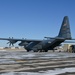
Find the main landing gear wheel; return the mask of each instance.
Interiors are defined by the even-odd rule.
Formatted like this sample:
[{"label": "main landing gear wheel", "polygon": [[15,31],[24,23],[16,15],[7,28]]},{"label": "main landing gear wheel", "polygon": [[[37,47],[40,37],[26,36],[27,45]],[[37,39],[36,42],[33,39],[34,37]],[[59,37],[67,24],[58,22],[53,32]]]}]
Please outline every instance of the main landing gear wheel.
[{"label": "main landing gear wheel", "polygon": [[45,52],[48,52],[48,50],[45,50]]},{"label": "main landing gear wheel", "polygon": [[34,52],[38,52],[38,50],[33,50]]},{"label": "main landing gear wheel", "polygon": [[41,52],[42,52],[42,50],[38,50]]}]

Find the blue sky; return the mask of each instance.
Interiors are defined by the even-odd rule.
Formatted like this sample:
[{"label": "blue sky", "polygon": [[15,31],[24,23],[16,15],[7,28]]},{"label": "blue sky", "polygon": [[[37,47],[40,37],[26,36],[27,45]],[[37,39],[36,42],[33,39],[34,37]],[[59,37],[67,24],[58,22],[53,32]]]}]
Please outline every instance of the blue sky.
[{"label": "blue sky", "polygon": [[[42,39],[46,36],[50,36],[52,37],[57,36],[63,19],[63,17],[67,15],[69,18],[71,30],[72,36],[74,39],[75,37],[74,33],[75,29],[75,0],[0,0],[0,37],[4,37],[6,38],[10,37],[19,38],[36,39]],[[0,46],[7,46],[5,41],[0,41]]]}]

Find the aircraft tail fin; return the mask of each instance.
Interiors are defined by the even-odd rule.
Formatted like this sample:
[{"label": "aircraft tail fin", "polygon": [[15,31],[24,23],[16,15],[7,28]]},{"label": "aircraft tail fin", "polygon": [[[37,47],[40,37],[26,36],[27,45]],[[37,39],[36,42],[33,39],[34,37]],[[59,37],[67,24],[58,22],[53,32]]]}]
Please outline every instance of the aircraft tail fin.
[{"label": "aircraft tail fin", "polygon": [[71,40],[71,34],[69,22],[68,16],[65,16],[62,23],[59,34],[58,33],[58,37],[62,37],[69,40],[70,38]]}]

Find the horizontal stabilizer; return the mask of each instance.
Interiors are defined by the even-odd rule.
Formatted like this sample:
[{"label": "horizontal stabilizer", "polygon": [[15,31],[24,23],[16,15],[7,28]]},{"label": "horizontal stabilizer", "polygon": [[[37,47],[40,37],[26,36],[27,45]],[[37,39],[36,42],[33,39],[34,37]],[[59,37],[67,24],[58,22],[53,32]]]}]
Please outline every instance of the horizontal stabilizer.
[{"label": "horizontal stabilizer", "polygon": [[69,44],[74,43],[75,43],[74,41],[65,41],[62,43],[71,43]]}]

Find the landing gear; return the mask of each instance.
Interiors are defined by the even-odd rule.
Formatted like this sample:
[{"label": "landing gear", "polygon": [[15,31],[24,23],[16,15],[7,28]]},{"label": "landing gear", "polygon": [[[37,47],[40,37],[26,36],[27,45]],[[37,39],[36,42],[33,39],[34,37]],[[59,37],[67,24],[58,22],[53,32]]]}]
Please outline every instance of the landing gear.
[{"label": "landing gear", "polygon": [[44,52],[41,50],[39,50],[39,52]]},{"label": "landing gear", "polygon": [[34,52],[38,52],[38,50],[33,50]]},{"label": "landing gear", "polygon": [[48,50],[38,50],[41,52],[48,52]]},{"label": "landing gear", "polygon": [[48,50],[43,50],[46,52],[48,52]]},{"label": "landing gear", "polygon": [[[48,50],[32,50],[34,52],[39,52],[37,51],[42,52],[48,52]],[[31,50],[27,50],[27,52],[31,51]]]}]

